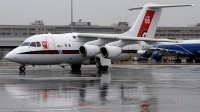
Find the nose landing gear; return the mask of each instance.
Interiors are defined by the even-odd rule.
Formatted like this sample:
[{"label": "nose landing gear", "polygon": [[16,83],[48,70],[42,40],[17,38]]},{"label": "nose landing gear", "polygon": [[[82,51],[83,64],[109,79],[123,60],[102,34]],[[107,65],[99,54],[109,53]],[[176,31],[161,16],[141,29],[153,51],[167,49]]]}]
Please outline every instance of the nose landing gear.
[{"label": "nose landing gear", "polygon": [[25,67],[24,65],[23,65],[19,67],[20,72],[24,72],[26,68]]}]

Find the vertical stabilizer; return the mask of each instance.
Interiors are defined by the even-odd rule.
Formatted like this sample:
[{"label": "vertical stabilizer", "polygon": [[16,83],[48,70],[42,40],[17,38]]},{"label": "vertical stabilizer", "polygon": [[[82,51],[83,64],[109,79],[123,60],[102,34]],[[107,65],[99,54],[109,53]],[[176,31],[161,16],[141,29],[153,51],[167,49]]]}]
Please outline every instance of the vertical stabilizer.
[{"label": "vertical stabilizer", "polygon": [[133,25],[130,30],[129,30],[123,34],[121,35],[124,35],[134,37],[139,37],[154,38],[155,34],[158,24],[162,11],[162,8],[175,7],[191,6],[195,6],[193,5],[188,4],[174,5],[161,5],[149,3],[150,4],[147,4],[143,7],[132,8],[128,10],[133,10],[142,9],[134,24]]}]

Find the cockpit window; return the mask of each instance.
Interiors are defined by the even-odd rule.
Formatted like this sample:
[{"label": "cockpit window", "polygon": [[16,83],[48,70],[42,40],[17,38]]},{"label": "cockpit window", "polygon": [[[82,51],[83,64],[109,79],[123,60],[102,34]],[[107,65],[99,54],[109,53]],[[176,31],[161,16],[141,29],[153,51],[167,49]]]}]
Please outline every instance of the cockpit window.
[{"label": "cockpit window", "polygon": [[35,47],[36,47],[36,43],[34,42],[33,41],[30,45],[30,46]]},{"label": "cockpit window", "polygon": [[22,46],[29,46],[30,44],[30,42],[25,42],[20,45]]},{"label": "cockpit window", "polygon": [[36,42],[37,47],[41,47],[41,46],[40,42]]}]

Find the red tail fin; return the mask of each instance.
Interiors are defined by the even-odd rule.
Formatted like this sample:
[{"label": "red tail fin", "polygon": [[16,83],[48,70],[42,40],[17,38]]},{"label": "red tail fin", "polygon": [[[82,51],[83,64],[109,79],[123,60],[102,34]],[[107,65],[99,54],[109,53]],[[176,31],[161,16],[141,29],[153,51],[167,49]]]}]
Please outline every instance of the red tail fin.
[{"label": "red tail fin", "polygon": [[138,33],[137,37],[146,37],[146,35],[148,31],[150,25],[154,15],[155,11],[147,10],[142,22],[140,29]]}]

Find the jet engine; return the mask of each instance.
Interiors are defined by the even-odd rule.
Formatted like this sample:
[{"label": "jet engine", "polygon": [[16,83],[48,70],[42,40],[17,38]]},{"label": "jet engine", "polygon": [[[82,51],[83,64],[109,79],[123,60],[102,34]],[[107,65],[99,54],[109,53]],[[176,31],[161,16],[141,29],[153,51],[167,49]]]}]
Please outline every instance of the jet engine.
[{"label": "jet engine", "polygon": [[[151,52],[147,50],[141,53],[141,57],[148,58],[152,56],[152,52]],[[140,53],[139,52],[139,54],[140,54]]]},{"label": "jet engine", "polygon": [[102,57],[110,59],[111,58],[113,58],[121,54],[122,53],[122,49],[120,47],[114,46],[105,46],[101,48],[101,51]]},{"label": "jet engine", "polygon": [[162,56],[158,51],[154,51],[152,54],[151,58],[158,61],[162,58]]},{"label": "jet engine", "polygon": [[94,45],[84,45],[79,48],[79,53],[80,53],[82,57],[92,57],[100,53],[100,48],[98,46]]}]

